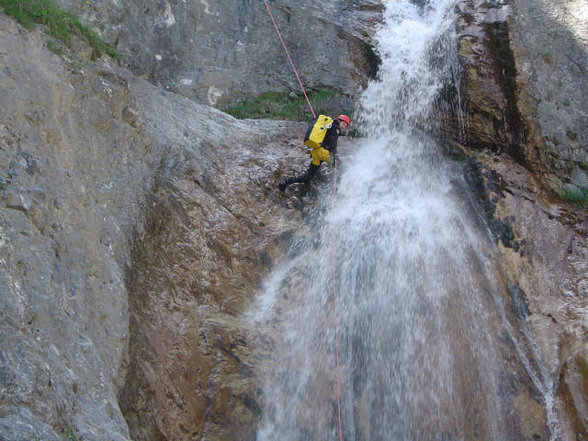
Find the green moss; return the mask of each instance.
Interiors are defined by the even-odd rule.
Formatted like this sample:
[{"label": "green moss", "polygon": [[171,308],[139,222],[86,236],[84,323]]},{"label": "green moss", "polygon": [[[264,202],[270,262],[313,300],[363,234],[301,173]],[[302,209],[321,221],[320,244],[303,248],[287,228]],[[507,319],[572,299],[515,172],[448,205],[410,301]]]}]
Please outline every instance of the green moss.
[{"label": "green moss", "polygon": [[12,173],[8,171],[7,171],[3,173],[0,173],[0,190],[5,190],[11,182],[12,180]]},{"label": "green moss", "polygon": [[[296,98],[291,98],[286,94],[270,91],[262,94],[251,100],[230,107],[223,110],[235,117],[241,119],[249,118],[260,119],[279,119],[301,121],[306,121],[312,116],[306,100],[304,96],[300,96]],[[316,114],[320,114],[335,115],[341,113],[341,95],[332,90],[325,89],[309,93],[308,95]]]},{"label": "green moss", "polygon": [[92,57],[99,57],[104,53],[118,61],[121,61],[114,48],[103,41],[96,32],[81,24],[74,14],[68,11],[64,11],[49,0],[0,0],[0,4],[4,13],[12,17],[28,29],[33,29],[35,24],[41,24],[46,26],[49,34],[57,40],[61,41],[71,48],[71,39],[72,35],[77,35],[85,39],[93,49]]},{"label": "green moss", "polygon": [[577,363],[579,372],[585,381],[588,381],[588,361],[582,358],[579,358]]},{"label": "green moss", "polygon": [[57,54],[61,54],[63,52],[61,48],[55,40],[48,40],[47,43],[47,47],[53,52]]},{"label": "green moss", "polygon": [[579,190],[575,191],[565,191],[563,198],[566,201],[578,204],[584,207],[588,206],[588,187],[584,187]]},{"label": "green moss", "polygon": [[77,439],[75,435],[71,426],[67,426],[66,433],[68,440],[73,441],[77,441]]}]

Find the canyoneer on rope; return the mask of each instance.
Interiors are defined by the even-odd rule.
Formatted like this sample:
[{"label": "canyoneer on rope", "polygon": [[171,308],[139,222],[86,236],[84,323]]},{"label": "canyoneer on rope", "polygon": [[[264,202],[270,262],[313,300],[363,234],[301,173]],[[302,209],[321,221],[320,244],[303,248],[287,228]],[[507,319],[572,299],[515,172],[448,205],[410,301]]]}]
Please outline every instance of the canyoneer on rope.
[{"label": "canyoneer on rope", "polygon": [[[343,114],[338,116],[336,120],[331,122],[330,127],[327,122],[326,117],[322,115],[317,118],[314,110],[302,83],[273,16],[267,0],[263,0],[269,15],[305,97],[313,116],[316,120],[305,137],[305,144],[312,148],[311,155],[312,160],[307,172],[303,175],[288,179],[279,183],[279,189],[283,192],[289,184],[296,182],[308,182],[316,174],[322,162],[332,159],[335,172],[335,184],[333,188],[333,196],[337,195],[337,160],[336,156],[337,142],[340,131],[346,129],[350,124],[350,118]],[[335,334],[335,351],[337,411],[339,441],[343,441],[343,429],[341,399],[341,385],[339,363],[338,322],[336,319]],[[333,301],[335,312],[337,308],[337,284],[333,282]],[[333,277],[336,273],[336,262],[334,258],[332,261]],[[335,242],[332,241],[332,255],[335,256]],[[315,128],[320,117],[322,124]],[[317,143],[315,147],[313,140]]]},{"label": "canyoneer on rope", "polygon": [[304,144],[311,149],[310,154],[311,162],[307,170],[303,174],[286,179],[281,181],[278,186],[280,191],[284,192],[288,185],[295,183],[308,183],[317,173],[320,167],[323,162],[329,162],[336,166],[337,156],[337,143],[341,130],[345,130],[350,124],[350,118],[346,115],[341,114],[334,121],[330,116],[320,115],[312,121],[306,133],[304,140]]},{"label": "canyoneer on rope", "polygon": [[346,115],[339,115],[334,122],[331,118],[321,114],[317,117],[310,101],[288,50],[285,44],[267,1],[263,0],[278,36],[295,75],[308,104],[310,111],[315,119],[311,125],[305,139],[305,144],[311,148],[311,156],[312,160],[310,166],[304,174],[281,181],[278,186],[281,191],[285,191],[286,187],[292,183],[309,182],[317,172],[322,162],[333,161],[336,170],[336,159],[337,139],[341,130],[346,129],[350,124],[350,118]]}]

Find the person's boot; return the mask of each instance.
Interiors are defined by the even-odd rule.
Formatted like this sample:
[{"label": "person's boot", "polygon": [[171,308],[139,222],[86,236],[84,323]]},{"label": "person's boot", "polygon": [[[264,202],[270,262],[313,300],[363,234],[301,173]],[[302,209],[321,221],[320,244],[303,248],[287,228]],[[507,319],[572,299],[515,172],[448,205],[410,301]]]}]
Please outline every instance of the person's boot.
[{"label": "person's boot", "polygon": [[283,180],[278,184],[278,188],[283,192],[286,188],[288,186],[295,183],[306,182],[307,182],[307,179],[301,179],[301,176],[300,176],[294,176],[287,179]]}]

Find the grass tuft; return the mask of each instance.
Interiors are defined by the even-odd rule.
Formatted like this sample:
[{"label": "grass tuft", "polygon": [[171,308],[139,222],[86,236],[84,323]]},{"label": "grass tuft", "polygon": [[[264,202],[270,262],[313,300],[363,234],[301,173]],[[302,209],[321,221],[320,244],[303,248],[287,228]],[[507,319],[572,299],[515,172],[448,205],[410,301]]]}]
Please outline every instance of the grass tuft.
[{"label": "grass tuft", "polygon": [[[257,119],[279,119],[299,121],[308,121],[312,116],[308,104],[303,95],[296,98],[290,98],[287,94],[269,91],[271,92],[266,92],[251,100],[235,105],[223,110],[227,113],[239,119],[244,119],[248,118]],[[316,114],[338,115],[341,111],[341,95],[332,90],[320,90],[309,93],[308,95]]]},{"label": "grass tuft", "polygon": [[75,435],[71,426],[67,426],[66,432],[68,440],[73,441],[77,441],[77,439]]},{"label": "grass tuft", "polygon": [[575,203],[584,207],[588,206],[588,187],[584,187],[579,190],[575,191],[565,191],[563,198],[566,201],[570,202]]},{"label": "grass tuft", "polygon": [[93,50],[92,57],[96,58],[100,57],[103,53],[107,54],[118,62],[120,62],[120,58],[114,48],[103,41],[97,33],[82,24],[73,13],[63,10],[54,4],[49,0],[0,0],[0,4],[4,13],[12,17],[25,27],[30,30],[34,28],[35,24],[41,24],[47,27],[49,35],[72,48],[71,39],[72,35],[78,35],[86,40]]}]

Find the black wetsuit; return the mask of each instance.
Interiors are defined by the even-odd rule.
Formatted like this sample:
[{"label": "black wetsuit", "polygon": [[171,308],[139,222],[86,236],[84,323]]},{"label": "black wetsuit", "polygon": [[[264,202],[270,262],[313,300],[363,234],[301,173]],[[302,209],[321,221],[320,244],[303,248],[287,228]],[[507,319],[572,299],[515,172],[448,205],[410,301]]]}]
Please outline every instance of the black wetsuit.
[{"label": "black wetsuit", "polygon": [[[334,120],[331,127],[327,131],[324,139],[321,144],[324,149],[328,150],[333,157],[334,160],[337,160],[336,154],[337,152],[337,143],[340,132],[339,120]],[[294,183],[308,183],[317,173],[321,165],[317,165],[311,162],[307,170],[303,174],[289,178],[280,182],[278,187],[283,192],[287,186]]]}]

